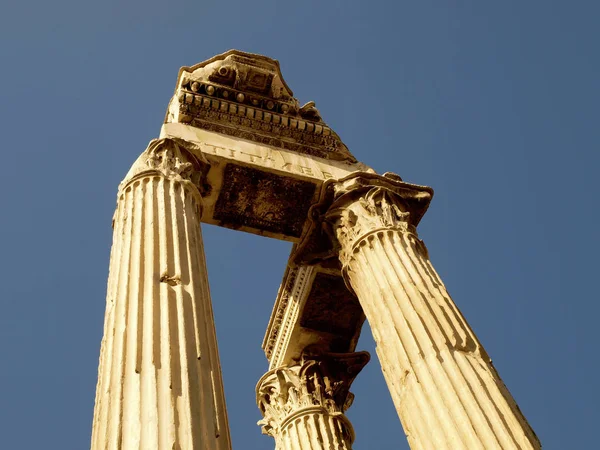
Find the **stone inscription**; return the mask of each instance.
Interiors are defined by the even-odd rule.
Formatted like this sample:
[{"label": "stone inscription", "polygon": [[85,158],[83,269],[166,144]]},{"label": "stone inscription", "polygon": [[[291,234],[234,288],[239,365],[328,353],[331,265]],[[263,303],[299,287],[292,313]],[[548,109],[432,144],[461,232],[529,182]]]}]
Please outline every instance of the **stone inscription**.
[{"label": "stone inscription", "polygon": [[237,160],[241,162],[247,162],[260,165],[267,168],[272,168],[288,172],[325,180],[330,178],[334,178],[334,174],[321,168],[315,163],[311,166],[307,166],[308,162],[293,161],[292,157],[288,156],[283,153],[273,149],[266,149],[259,154],[244,151],[211,144],[202,143],[202,151],[208,154]]}]

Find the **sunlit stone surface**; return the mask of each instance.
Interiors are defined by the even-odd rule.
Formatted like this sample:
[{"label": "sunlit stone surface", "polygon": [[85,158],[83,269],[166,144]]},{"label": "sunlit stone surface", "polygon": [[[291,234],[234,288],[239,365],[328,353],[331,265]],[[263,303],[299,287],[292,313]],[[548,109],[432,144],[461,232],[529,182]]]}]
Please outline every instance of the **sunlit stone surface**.
[{"label": "sunlit stone surface", "polygon": [[354,429],[344,413],[351,405],[353,396],[349,391],[350,385],[358,373],[369,360],[369,356],[366,352],[362,353],[306,355],[298,364],[276,368],[268,372],[262,377],[257,386],[257,403],[264,417],[259,423],[262,427],[263,433],[274,437],[277,450],[351,449],[354,438]]},{"label": "sunlit stone surface", "polygon": [[199,186],[201,169],[205,162],[186,151],[172,139],[152,141],[148,148],[136,162],[120,187],[114,222],[113,248],[111,253],[104,335],[101,351],[91,449],[203,449],[226,450],[231,448],[200,225],[202,202]]},{"label": "sunlit stone surface", "polygon": [[[452,300],[431,264],[426,247],[417,236],[416,227],[428,206],[433,191],[429,188],[405,183],[396,175],[357,173],[328,185],[312,216],[322,221],[314,228],[317,232],[326,228],[333,241],[332,253],[338,254],[344,278],[357,295],[374,335],[377,351],[388,386],[411,447],[417,449],[531,449],[541,448],[537,438],[494,368],[490,359]],[[300,244],[299,257],[310,260],[314,258]]]},{"label": "sunlit stone surface", "polygon": [[194,66],[181,69],[160,135],[137,160],[119,188],[93,427],[92,449],[198,449],[227,450],[231,447],[200,225],[200,221],[294,243],[263,344],[270,368],[257,384],[257,404],[264,418],[259,423],[279,450],[351,449],[355,431],[344,413],[353,401],[349,388],[370,356],[355,349],[365,317],[370,323],[387,384],[412,449],[539,449],[540,443],[433,268],[416,228],[431,201],[432,189],[403,182],[396,174],[379,175],[356,159],[323,120],[313,101],[301,106],[281,76],[277,60],[233,50]]}]

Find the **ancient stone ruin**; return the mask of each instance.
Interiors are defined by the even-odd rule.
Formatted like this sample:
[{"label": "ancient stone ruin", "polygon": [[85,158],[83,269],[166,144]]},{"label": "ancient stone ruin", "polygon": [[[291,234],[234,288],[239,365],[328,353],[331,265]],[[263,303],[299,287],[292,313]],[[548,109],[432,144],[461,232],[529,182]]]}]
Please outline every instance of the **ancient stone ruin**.
[{"label": "ancient stone ruin", "polygon": [[335,132],[327,126],[313,102],[301,106],[282,77],[277,60],[233,50],[194,66],[182,68],[158,139],[151,141],[119,186],[101,352],[91,449],[230,450],[231,445],[200,224],[204,222],[294,243],[263,343],[270,370],[259,380],[256,393],[263,433],[272,436],[277,450],[351,449],[355,432],[345,413],[352,403],[351,384],[369,359],[368,353],[354,351],[365,318],[372,329],[386,383],[412,449],[540,449],[537,438],[431,264],[426,248],[416,230],[432,199],[432,188],[407,183],[393,173],[379,174],[354,158]]}]

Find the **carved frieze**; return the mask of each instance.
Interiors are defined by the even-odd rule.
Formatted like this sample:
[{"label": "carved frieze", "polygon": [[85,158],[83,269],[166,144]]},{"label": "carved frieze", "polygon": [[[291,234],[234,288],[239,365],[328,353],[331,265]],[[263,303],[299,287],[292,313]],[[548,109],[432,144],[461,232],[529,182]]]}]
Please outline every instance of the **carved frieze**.
[{"label": "carved frieze", "polygon": [[273,309],[265,337],[263,341],[262,347],[269,362],[273,360],[279,361],[281,353],[285,351],[289,344],[290,328],[293,327],[299,313],[299,303],[314,270],[312,266],[294,267],[288,266]]},{"label": "carved frieze", "polygon": [[301,106],[283,79],[277,61],[267,57],[232,50],[192,67],[185,67],[180,70],[178,85],[164,123],[177,122],[191,125],[195,127],[303,154],[352,163],[357,162],[337,135],[325,124],[313,101]]},{"label": "carved frieze", "polygon": [[245,166],[229,163],[224,167],[222,187],[215,206],[213,218],[221,224],[230,228],[252,227],[271,232],[299,238],[315,193],[316,187],[313,183],[291,177],[287,177]]},{"label": "carved frieze", "polygon": [[355,295],[347,289],[339,271],[316,265],[306,265],[298,266],[290,264],[285,272],[270,319],[263,343],[263,348],[271,368],[298,363],[306,349],[320,353],[347,353],[355,350],[365,318],[361,307]]}]

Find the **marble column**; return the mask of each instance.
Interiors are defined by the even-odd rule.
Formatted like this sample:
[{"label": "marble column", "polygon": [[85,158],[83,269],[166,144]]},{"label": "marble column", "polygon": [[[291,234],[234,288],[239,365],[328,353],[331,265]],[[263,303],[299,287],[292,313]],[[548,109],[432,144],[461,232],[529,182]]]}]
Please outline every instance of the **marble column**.
[{"label": "marble column", "polygon": [[103,341],[101,347],[91,449],[142,449],[179,450],[196,449],[227,450],[231,448],[200,224],[202,204],[202,179],[207,167],[199,153],[195,156],[184,148],[181,141],[162,139],[153,141],[135,163],[120,187],[113,225],[114,231],[111,254]]},{"label": "marble column", "polygon": [[274,437],[276,450],[351,450],[354,439],[354,431],[350,422],[344,413],[351,405],[354,396],[349,391],[351,383],[370,358],[367,352],[344,354],[329,354],[317,356],[307,356],[297,365],[280,367],[267,372],[257,384],[257,403],[264,419],[257,423],[262,426],[263,433]]},{"label": "marble column", "polygon": [[430,261],[426,247],[417,236],[416,225],[426,208],[421,200],[432,194],[431,189],[404,183],[396,175],[354,174],[333,185],[333,202],[323,216],[326,225],[337,246],[345,280],[358,297],[377,343],[377,351],[390,392],[412,449],[450,450],[467,449],[540,449],[540,443],[492,364],[490,359],[448,293]]}]

